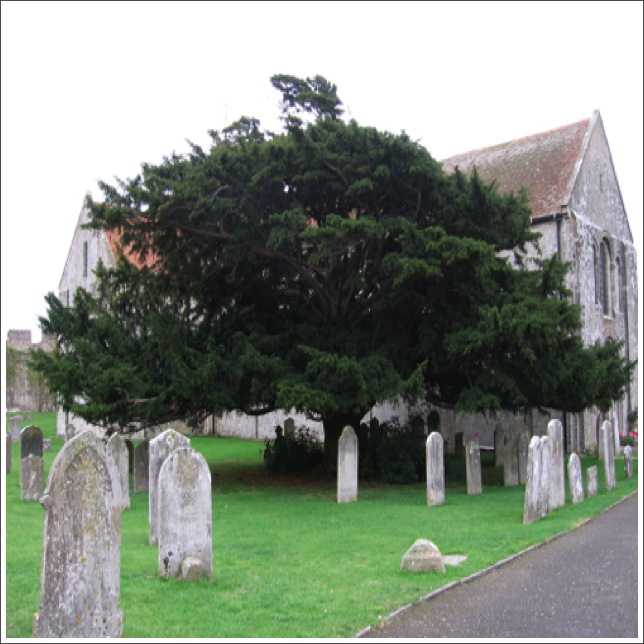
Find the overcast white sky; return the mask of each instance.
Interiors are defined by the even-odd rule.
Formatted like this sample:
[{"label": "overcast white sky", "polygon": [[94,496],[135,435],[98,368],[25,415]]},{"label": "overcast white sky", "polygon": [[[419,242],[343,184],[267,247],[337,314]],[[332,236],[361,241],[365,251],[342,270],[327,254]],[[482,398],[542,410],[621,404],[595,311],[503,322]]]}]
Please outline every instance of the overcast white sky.
[{"label": "overcast white sky", "polygon": [[136,176],[142,162],[160,163],[164,154],[187,152],[186,139],[208,146],[207,129],[220,129],[242,114],[259,117],[263,125],[277,129],[278,96],[268,81],[273,73],[287,73],[303,77],[319,74],[334,82],[349,114],[360,123],[395,132],[405,129],[438,159],[511,140],[587,118],[596,109],[600,109],[639,256],[639,281],[642,285],[643,63],[642,3],[335,3],[167,3],[1,2],[2,228],[2,334],[5,341],[9,328],[30,329],[35,340],[41,338],[37,317],[46,313],[44,297],[49,290],[56,292],[86,190],[102,199],[96,181]]}]

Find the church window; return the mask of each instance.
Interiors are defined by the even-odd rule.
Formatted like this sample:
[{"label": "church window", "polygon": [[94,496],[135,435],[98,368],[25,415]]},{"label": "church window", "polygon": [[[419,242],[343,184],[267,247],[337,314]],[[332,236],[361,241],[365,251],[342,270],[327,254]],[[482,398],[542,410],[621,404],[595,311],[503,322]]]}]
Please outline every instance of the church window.
[{"label": "church window", "polygon": [[87,278],[88,272],[88,243],[89,242],[85,241],[83,247],[83,276]]},{"label": "church window", "polygon": [[600,247],[599,285],[599,299],[604,315],[609,315],[610,307],[610,281],[609,277],[610,261],[606,242],[601,242]]}]

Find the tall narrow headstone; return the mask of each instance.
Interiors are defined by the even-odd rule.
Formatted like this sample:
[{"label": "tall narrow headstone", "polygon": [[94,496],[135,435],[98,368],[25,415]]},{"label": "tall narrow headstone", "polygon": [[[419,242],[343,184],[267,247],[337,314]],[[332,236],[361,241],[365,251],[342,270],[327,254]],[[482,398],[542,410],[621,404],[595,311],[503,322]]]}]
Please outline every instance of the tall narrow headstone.
[{"label": "tall narrow headstone", "polygon": [[541,446],[541,475],[539,488],[538,505],[538,512],[541,518],[545,517],[548,512],[548,503],[550,472],[549,473],[551,459],[550,452],[550,441],[547,436],[543,436],[540,438]]},{"label": "tall narrow headstone", "polygon": [[605,437],[605,433],[606,429],[604,422],[599,429],[598,440],[598,460],[605,460],[605,443],[606,445]]},{"label": "tall narrow headstone", "polygon": [[149,441],[144,441],[135,447],[134,452],[134,465],[133,482],[134,492],[147,492],[149,489]]},{"label": "tall narrow headstone", "polygon": [[586,470],[587,480],[587,493],[589,498],[598,495],[598,470],[597,466],[592,466]]},{"label": "tall narrow headstone", "polygon": [[556,509],[565,505],[565,468],[564,455],[563,434],[562,423],[558,420],[552,420],[548,423],[549,453],[549,466],[548,513]]},{"label": "tall narrow headstone", "polygon": [[14,416],[9,419],[10,429],[10,433],[12,442],[19,442],[20,438],[20,429],[22,418],[19,416]]},{"label": "tall narrow headstone", "polygon": [[212,506],[211,477],[207,462],[202,455],[192,448],[180,448],[173,451],[162,465],[158,480],[158,516],[159,554],[158,559],[159,575],[165,577],[182,577],[186,559],[191,559],[186,577],[191,579],[212,575]]},{"label": "tall narrow headstone", "polygon": [[11,447],[12,443],[11,435],[8,431],[6,434],[6,472],[8,475],[11,471],[12,459]]},{"label": "tall narrow headstone", "polygon": [[156,438],[150,441],[149,448],[149,541],[150,545],[155,545],[158,541],[158,476],[163,463],[170,453],[179,448],[190,447],[190,441],[184,436],[172,429],[168,429],[161,434]]},{"label": "tall narrow headstone", "polygon": [[608,421],[603,422],[604,454],[605,490],[609,491],[616,486],[615,465],[614,460],[612,424]]},{"label": "tall narrow headstone", "polygon": [[120,573],[121,511],[112,504],[114,499],[101,442],[92,432],[86,431],[67,442],[56,457],[50,471],[46,490],[41,500],[44,510],[43,546],[39,613],[36,615],[34,629],[37,637],[82,638],[123,637],[123,616],[120,607]]},{"label": "tall narrow headstone", "polygon": [[481,494],[483,490],[482,485],[480,451],[478,440],[474,440],[469,442],[466,447],[466,468],[467,490],[467,495],[472,495]]},{"label": "tall narrow headstone", "polygon": [[506,442],[505,432],[500,422],[496,427],[494,431],[494,447],[495,467],[500,465],[504,463],[505,455],[504,449]]},{"label": "tall narrow headstone", "polygon": [[285,438],[289,439],[293,439],[295,434],[295,423],[294,419],[289,417],[284,422],[284,434]]},{"label": "tall narrow headstone", "polygon": [[464,449],[463,450],[464,442],[464,437],[462,432],[459,432],[454,435],[454,447],[455,451],[454,453],[455,457],[459,459],[463,457]]},{"label": "tall narrow headstone", "polygon": [[634,473],[633,466],[633,451],[631,446],[626,446],[624,450],[624,458],[625,478],[627,479],[633,477]]},{"label": "tall narrow headstone", "polygon": [[568,473],[571,503],[575,504],[584,501],[584,494],[581,462],[579,456],[574,452],[570,457],[568,463]]},{"label": "tall narrow headstone", "polygon": [[539,507],[539,495],[541,475],[542,456],[541,451],[541,441],[539,437],[533,437],[530,441],[528,451],[528,455],[527,476],[525,492],[524,509],[523,524],[528,525],[541,518]]},{"label": "tall narrow headstone", "polygon": [[346,426],[343,431],[338,444],[337,496],[337,503],[343,503],[357,501],[358,497],[358,439],[352,427]]},{"label": "tall narrow headstone", "polygon": [[119,498],[120,508],[125,509],[130,509],[129,481],[128,452],[125,442],[119,434],[115,433],[109,439],[105,448],[106,458],[109,470],[114,479],[113,488],[115,495]]},{"label": "tall narrow headstone", "polygon": [[519,484],[526,484],[528,476],[527,472],[528,464],[528,451],[530,440],[530,433],[527,428],[520,432],[518,439],[518,453],[519,475]]},{"label": "tall narrow headstone", "polygon": [[427,491],[427,502],[428,506],[442,505],[445,500],[444,452],[443,451],[443,440],[441,434],[433,431],[427,439],[426,444]]},{"label": "tall narrow headstone", "polygon": [[512,437],[508,437],[503,448],[504,460],[503,458],[504,474],[504,486],[515,486],[519,484],[519,472],[518,449],[518,444]]},{"label": "tall narrow headstone", "polygon": [[43,435],[41,429],[35,426],[29,426],[22,429],[20,433],[20,447],[21,451],[20,472],[21,500],[27,502],[38,502],[43,493],[44,483]]}]

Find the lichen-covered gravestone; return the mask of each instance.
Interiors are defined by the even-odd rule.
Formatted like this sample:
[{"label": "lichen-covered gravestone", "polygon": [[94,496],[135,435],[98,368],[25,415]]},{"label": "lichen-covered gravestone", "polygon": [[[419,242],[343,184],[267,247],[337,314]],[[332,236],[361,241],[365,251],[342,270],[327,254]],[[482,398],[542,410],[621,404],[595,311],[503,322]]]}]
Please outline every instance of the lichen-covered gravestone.
[{"label": "lichen-covered gravestone", "polygon": [[507,441],[503,448],[504,486],[515,486],[519,484],[518,444],[512,437],[508,437]]},{"label": "lichen-covered gravestone", "polygon": [[[547,456],[544,452],[544,445],[539,437],[533,437],[529,444],[528,455],[527,478],[525,493],[523,524],[528,525],[542,518],[545,514],[542,507],[543,501],[543,492],[542,477],[545,458]],[[547,503],[547,488],[546,490],[545,499]]]},{"label": "lichen-covered gravestone", "polygon": [[624,450],[624,458],[625,478],[627,479],[633,477],[634,472],[633,467],[633,451],[631,446],[626,446]]},{"label": "lichen-covered gravestone", "polygon": [[563,434],[562,423],[558,420],[551,420],[548,424],[547,428],[549,443],[549,461],[548,468],[549,476],[548,499],[548,513],[556,509],[565,505],[565,468],[564,457]]},{"label": "lichen-covered gravestone", "polygon": [[149,441],[144,441],[135,447],[133,458],[134,461],[133,466],[133,484],[134,492],[147,492],[149,489]]},{"label": "lichen-covered gravestone", "polygon": [[357,501],[358,497],[358,439],[352,427],[346,426],[343,431],[338,443],[337,495],[337,503],[343,503]]},{"label": "lichen-covered gravestone", "polygon": [[149,447],[149,541],[150,545],[155,545],[158,541],[158,476],[163,463],[170,454],[176,449],[186,447],[190,447],[190,441],[184,436],[172,429],[168,429],[150,442]]},{"label": "lichen-covered gravestone", "polygon": [[612,424],[608,420],[603,423],[604,464],[605,478],[605,488],[607,492],[617,486],[616,485],[615,467],[613,445],[614,445]]},{"label": "lichen-covered gravestone", "polygon": [[598,460],[605,460],[605,429],[606,429],[603,423],[599,429],[598,436]]},{"label": "lichen-covered gravestone", "polygon": [[494,447],[495,467],[496,467],[504,463],[505,453],[504,448],[506,444],[506,440],[505,433],[504,429],[500,423],[495,426],[496,427],[494,431]]},{"label": "lichen-covered gravestone", "polygon": [[530,434],[529,430],[525,429],[519,434],[518,441],[518,454],[519,476],[519,484],[526,484],[527,480],[528,456],[528,449],[530,441]]},{"label": "lichen-covered gravestone", "polygon": [[120,607],[120,574],[121,510],[115,507],[111,479],[106,466],[102,443],[92,432],[86,431],[67,442],[56,457],[50,471],[46,490],[41,500],[44,510],[43,546],[39,613],[35,617],[34,631],[37,637],[79,638],[123,637],[123,616]]},{"label": "lichen-covered gravestone", "polygon": [[539,487],[538,504],[538,511],[541,518],[545,517],[548,512],[548,500],[550,485],[550,471],[549,473],[551,459],[550,454],[550,441],[547,436],[543,436],[540,438],[541,446],[541,475]]},{"label": "lichen-covered gravestone", "polygon": [[478,440],[467,442],[466,451],[466,469],[467,491],[467,495],[474,495],[481,494],[483,490],[482,485],[480,450]]},{"label": "lichen-covered gravestone", "polygon": [[598,495],[598,470],[597,466],[592,466],[586,470],[587,480],[587,493],[589,498]]},{"label": "lichen-covered gravestone", "polygon": [[421,573],[426,572],[438,572],[445,573],[445,564],[440,551],[434,543],[425,539],[418,539],[414,543],[403,557],[401,566],[401,570],[405,571]]},{"label": "lichen-covered gravestone", "polygon": [[21,457],[20,462],[20,474],[21,500],[27,502],[38,502],[43,493],[44,483],[43,435],[41,429],[35,426],[28,426],[23,429],[20,434]]},{"label": "lichen-covered gravestone", "polygon": [[584,501],[584,494],[581,462],[579,456],[574,452],[570,457],[568,463],[568,472],[571,503],[575,504]]},{"label": "lichen-covered gravestone", "polygon": [[442,505],[445,501],[444,453],[443,440],[441,434],[433,431],[427,439],[426,444],[427,493],[427,506]]},{"label": "lichen-covered gravestone", "polygon": [[159,548],[158,563],[159,575],[165,577],[183,577],[187,579],[197,579],[204,575],[210,577],[212,573],[212,505],[210,472],[206,461],[202,455],[192,448],[179,448],[172,452],[162,465],[158,480],[158,530]]},{"label": "lichen-covered gravestone", "polygon": [[11,440],[15,443],[19,442],[20,438],[20,428],[22,420],[21,416],[14,416],[9,419]]},{"label": "lichen-covered gravestone", "polygon": [[122,509],[130,509],[129,480],[128,451],[124,441],[120,435],[115,433],[109,439],[105,447],[105,451],[108,469],[113,478],[113,488],[115,495]]}]

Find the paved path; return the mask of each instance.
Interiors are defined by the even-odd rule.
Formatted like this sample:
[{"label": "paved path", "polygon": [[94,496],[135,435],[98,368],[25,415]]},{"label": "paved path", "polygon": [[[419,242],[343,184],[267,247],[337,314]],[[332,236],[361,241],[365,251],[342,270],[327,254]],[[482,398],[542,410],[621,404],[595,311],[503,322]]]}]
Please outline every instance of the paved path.
[{"label": "paved path", "polygon": [[450,589],[397,615],[381,629],[372,631],[365,637],[380,638],[507,638],[638,638],[638,497],[636,493],[575,530],[469,582]]}]

